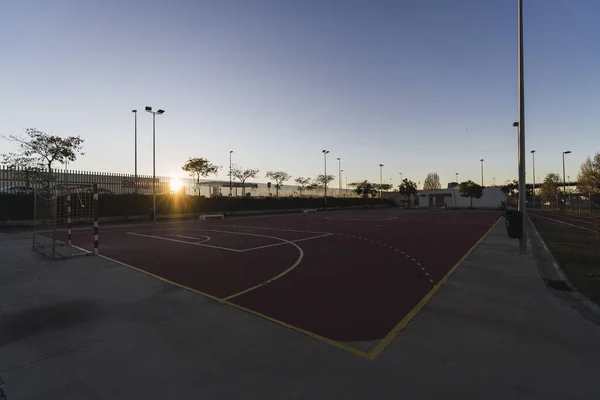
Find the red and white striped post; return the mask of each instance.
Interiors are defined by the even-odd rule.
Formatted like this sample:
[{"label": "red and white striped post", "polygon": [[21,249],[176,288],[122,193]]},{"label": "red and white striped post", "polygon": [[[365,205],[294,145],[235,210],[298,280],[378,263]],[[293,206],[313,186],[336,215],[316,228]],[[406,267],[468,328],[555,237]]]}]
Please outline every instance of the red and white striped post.
[{"label": "red and white striped post", "polygon": [[66,199],[66,205],[67,227],[67,241],[68,245],[72,245],[72,219],[71,212],[72,214],[71,203],[71,195],[69,194]]},{"label": "red and white striped post", "polygon": [[93,209],[94,219],[93,223],[94,229],[93,227],[94,233],[94,254],[98,256],[98,242],[99,244],[98,235],[98,223],[99,219],[98,204],[98,184],[94,184],[93,189],[94,193],[93,194]]}]

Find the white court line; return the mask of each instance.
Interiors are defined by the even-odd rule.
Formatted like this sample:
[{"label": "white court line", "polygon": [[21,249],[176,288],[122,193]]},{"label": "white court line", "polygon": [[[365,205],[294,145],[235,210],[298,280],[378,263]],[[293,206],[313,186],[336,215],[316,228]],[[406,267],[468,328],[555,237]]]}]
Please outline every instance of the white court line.
[{"label": "white court line", "polygon": [[323,234],[327,234],[331,232],[306,231],[302,230],[285,229],[279,228],[256,227],[252,226],[229,225],[217,225],[215,226],[222,227],[232,227],[246,229],[253,229],[272,230],[277,231],[292,232],[301,233],[316,234],[314,233]]},{"label": "white court line", "polygon": [[174,242],[179,243],[191,245],[198,246],[213,248],[230,251],[235,252],[241,252],[240,250],[223,247],[210,245],[199,243],[193,243],[191,242],[174,239],[157,236],[137,233],[131,232],[127,232],[127,234],[144,237],[146,237]]},{"label": "white court line", "polygon": [[327,233],[322,235],[306,238],[294,240],[278,243],[261,246],[245,249],[240,251],[240,252],[244,252],[256,250],[266,248],[284,245],[288,243],[295,243],[319,238],[334,235],[334,233]]},{"label": "white court line", "polygon": [[[194,243],[196,244],[200,244],[209,241],[211,238],[209,236],[201,235],[197,235],[206,239],[200,241]],[[175,236],[183,238],[187,239],[198,240],[201,238],[197,237],[194,237],[182,235],[177,235]]]},{"label": "white court line", "polygon": [[562,221],[544,216],[539,216],[541,215],[537,214],[534,213],[535,216],[538,217],[552,221],[563,224],[569,226],[577,228],[588,231],[594,233],[594,230],[592,229],[587,228],[572,224]]}]

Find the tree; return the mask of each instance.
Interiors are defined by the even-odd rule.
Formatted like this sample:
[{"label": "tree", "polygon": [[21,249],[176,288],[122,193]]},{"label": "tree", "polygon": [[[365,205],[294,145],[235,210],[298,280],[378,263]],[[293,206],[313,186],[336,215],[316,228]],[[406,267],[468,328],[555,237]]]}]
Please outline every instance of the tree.
[{"label": "tree", "polygon": [[596,153],[594,157],[592,158],[588,156],[586,160],[581,164],[580,170],[578,177],[577,189],[583,193],[600,193],[600,153]]},{"label": "tree", "polygon": [[393,187],[391,186],[393,185],[385,183],[387,184],[374,184],[374,185],[377,190],[386,191],[390,190]]},{"label": "tree", "polygon": [[279,190],[282,186],[282,183],[290,179],[291,175],[286,172],[282,171],[269,171],[266,173],[266,177],[271,179],[275,181],[276,195],[278,198]]},{"label": "tree", "polygon": [[40,169],[47,168],[46,181],[49,188],[52,175],[52,166],[54,162],[62,163],[75,161],[78,155],[84,155],[82,149],[84,141],[80,136],[71,136],[64,138],[59,136],[51,135],[36,129],[31,128],[26,130],[25,137],[15,135],[3,136],[3,138],[17,143],[17,151],[3,154],[3,163],[22,168],[28,171],[40,172]]},{"label": "tree", "polygon": [[517,180],[513,180],[513,182],[508,184],[501,187],[501,191],[505,194],[507,195],[507,204],[512,204],[513,201],[518,201],[518,187],[519,185]]},{"label": "tree", "polygon": [[196,181],[198,185],[200,182],[200,177],[206,177],[211,174],[216,174],[221,167],[210,163],[207,159],[203,158],[189,158],[186,162],[181,169],[189,173],[193,176],[196,176]]},{"label": "tree", "polygon": [[436,173],[428,173],[424,182],[423,186],[423,190],[430,190],[441,189],[441,185],[439,175]]},{"label": "tree", "polygon": [[320,174],[314,180],[317,185],[318,189],[324,190],[326,184],[328,184],[335,179],[335,175],[330,175],[328,174],[325,178],[325,175],[321,174]]},{"label": "tree", "polygon": [[252,178],[256,178],[259,172],[259,169],[243,169],[237,165],[233,165],[231,170],[231,174],[233,178],[240,180],[242,187],[242,195],[245,195],[245,187],[244,185],[247,179]]},{"label": "tree", "polygon": [[310,193],[312,193],[316,191],[319,187],[318,183],[314,182],[310,182],[310,179],[306,178],[308,179],[308,183],[306,187],[306,191]]},{"label": "tree", "polygon": [[305,190],[308,190],[308,186],[309,186],[311,182],[310,178],[299,177],[295,179],[295,183],[297,184],[297,189],[300,195],[302,196]]},{"label": "tree", "polygon": [[483,187],[480,185],[470,180],[460,183],[459,190],[461,197],[469,197],[471,200],[470,208],[473,208],[473,198],[480,199],[483,195]]},{"label": "tree", "polygon": [[[549,173],[544,180],[540,188],[540,192],[543,198],[545,198],[547,203],[548,201],[551,205],[554,200],[557,204],[559,194],[558,187],[561,181],[559,175],[555,173]],[[557,208],[558,204],[555,205]]]},{"label": "tree", "polygon": [[366,199],[370,197],[375,197],[378,192],[376,185],[366,180],[360,182],[355,182],[350,184],[351,187],[354,187],[354,192],[360,197]]},{"label": "tree", "polygon": [[407,201],[408,208],[410,208],[413,201],[418,192],[416,183],[408,179],[404,179],[401,185],[399,185],[399,191],[401,195],[405,196],[405,197]]}]

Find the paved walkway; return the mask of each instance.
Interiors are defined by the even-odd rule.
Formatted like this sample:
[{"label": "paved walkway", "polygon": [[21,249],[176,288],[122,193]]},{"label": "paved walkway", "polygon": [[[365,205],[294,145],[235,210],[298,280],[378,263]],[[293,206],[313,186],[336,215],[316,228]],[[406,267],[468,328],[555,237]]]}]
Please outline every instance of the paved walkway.
[{"label": "paved walkway", "polygon": [[96,257],[64,261],[46,261],[29,251],[30,239],[14,234],[0,234],[0,373],[7,399],[154,399],[177,398],[224,399],[351,399],[384,398],[432,399],[593,399],[600,393],[600,329],[556,297],[540,280],[534,257],[516,255],[517,243],[506,238],[502,223],[498,225],[379,358],[372,361],[361,358],[263,320]]}]

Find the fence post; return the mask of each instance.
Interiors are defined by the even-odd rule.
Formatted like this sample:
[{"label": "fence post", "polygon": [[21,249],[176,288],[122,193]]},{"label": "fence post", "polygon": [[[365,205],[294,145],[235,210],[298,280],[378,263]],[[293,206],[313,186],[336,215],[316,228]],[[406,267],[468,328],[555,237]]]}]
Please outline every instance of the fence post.
[{"label": "fence post", "polygon": [[71,196],[72,195],[68,194],[66,199],[67,223],[67,242],[69,246],[72,245],[72,230],[71,209]]},{"label": "fence post", "polygon": [[98,185],[96,182],[93,187],[94,192],[93,197],[93,217],[94,221],[93,226],[94,226],[93,230],[94,236],[94,254],[98,256],[98,246],[99,242],[98,233],[98,224],[99,220],[98,211]]}]

